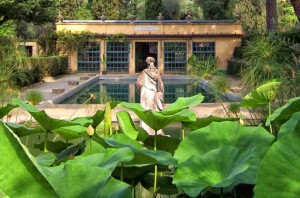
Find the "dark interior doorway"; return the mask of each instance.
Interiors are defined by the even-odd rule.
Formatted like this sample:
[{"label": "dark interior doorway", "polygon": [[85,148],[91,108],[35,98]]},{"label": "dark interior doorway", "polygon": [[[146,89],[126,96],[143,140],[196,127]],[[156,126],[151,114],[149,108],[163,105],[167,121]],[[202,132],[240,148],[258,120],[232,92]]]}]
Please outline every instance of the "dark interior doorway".
[{"label": "dark interior doorway", "polygon": [[158,42],[136,42],[135,45],[135,72],[138,73],[142,72],[147,66],[146,62],[145,61],[148,56],[150,56],[154,58],[155,60],[155,65],[157,68],[157,50]]}]

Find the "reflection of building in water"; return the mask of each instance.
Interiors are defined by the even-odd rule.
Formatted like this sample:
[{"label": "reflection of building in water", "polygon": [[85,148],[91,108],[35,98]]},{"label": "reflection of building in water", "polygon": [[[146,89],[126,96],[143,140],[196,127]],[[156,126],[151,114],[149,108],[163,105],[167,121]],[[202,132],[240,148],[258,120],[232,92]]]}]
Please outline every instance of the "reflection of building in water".
[{"label": "reflection of building in water", "polygon": [[[206,58],[210,56],[214,57],[218,57],[218,70],[227,70],[228,60],[232,57],[234,48],[241,45],[241,37],[243,34],[240,22],[224,20],[218,21],[192,21],[188,20],[172,21],[136,21],[82,20],[65,20],[56,24],[57,31],[65,31],[78,32],[82,31],[94,33],[97,35],[80,47],[74,47],[70,57],[70,70],[81,72],[100,72],[112,73],[133,74],[142,72],[147,66],[144,60],[149,56],[153,57],[156,61],[155,65],[163,75],[170,73],[174,74],[186,73],[189,69],[187,62],[188,58],[194,54],[198,56]],[[106,39],[118,34],[122,33],[125,39],[121,40]]]},{"label": "reflection of building in water", "polygon": [[[140,98],[136,90],[135,81],[121,81],[113,82],[101,81],[97,83],[89,86],[77,94],[73,97],[66,100],[62,103],[69,104],[82,104],[86,102],[89,98],[91,93],[96,95],[96,99],[88,102],[90,104],[105,104],[106,102],[118,100],[127,102],[138,103],[140,102]],[[164,90],[165,88],[164,97],[164,103],[173,103],[179,97],[185,97],[192,96],[196,94],[201,93],[205,96],[205,102],[215,102],[215,98],[214,95],[206,91],[193,82],[184,81],[164,80]]]}]

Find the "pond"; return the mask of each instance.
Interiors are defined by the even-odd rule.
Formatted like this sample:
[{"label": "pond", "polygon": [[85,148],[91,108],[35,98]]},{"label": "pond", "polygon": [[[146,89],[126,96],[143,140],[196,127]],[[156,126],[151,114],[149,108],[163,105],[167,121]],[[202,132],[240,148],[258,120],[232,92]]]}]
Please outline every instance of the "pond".
[{"label": "pond", "polygon": [[[126,102],[139,103],[140,101],[135,84],[136,80],[134,79],[100,79],[92,84],[86,87],[69,98],[62,102],[62,104],[81,104],[85,103],[90,98],[90,94],[95,94],[96,98],[87,102],[87,104],[103,104],[109,101],[118,100]],[[165,89],[164,98],[164,103],[171,103],[175,102],[178,97],[185,97],[192,96],[201,92],[205,97],[204,103],[212,103],[216,101],[214,94],[208,92],[200,86],[200,82],[196,80],[178,79],[169,79],[163,80]]]}]

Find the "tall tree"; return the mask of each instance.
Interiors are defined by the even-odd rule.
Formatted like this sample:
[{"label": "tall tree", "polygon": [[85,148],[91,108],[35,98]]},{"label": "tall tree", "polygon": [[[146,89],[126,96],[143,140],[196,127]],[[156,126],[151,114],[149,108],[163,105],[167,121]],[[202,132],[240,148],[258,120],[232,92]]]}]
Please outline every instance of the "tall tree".
[{"label": "tall tree", "polygon": [[148,20],[156,20],[159,15],[162,11],[162,0],[146,0],[145,3],[145,19]]},{"label": "tall tree", "polygon": [[293,6],[295,13],[297,16],[299,23],[300,21],[300,0],[290,0]]},{"label": "tall tree", "polygon": [[1,0],[0,3],[0,25],[4,24],[6,21],[11,20],[23,20],[27,22],[39,23],[48,22],[52,22],[56,20],[57,13],[56,12],[56,1],[54,0]]},{"label": "tall tree", "polygon": [[243,28],[244,31],[247,32],[255,31],[259,31],[261,32],[265,30],[265,17],[266,19],[265,12],[265,4],[264,0],[238,0],[236,6],[236,11],[241,13],[241,21]]},{"label": "tall tree", "polygon": [[273,31],[277,31],[278,29],[278,24],[277,7],[277,1],[275,0],[266,0],[266,24],[267,30],[268,32]]},{"label": "tall tree", "polygon": [[59,8],[58,6],[59,11],[64,18],[65,19],[76,19],[76,15],[78,11],[84,9],[86,5],[87,4],[83,1],[85,0],[59,0]]},{"label": "tall tree", "polygon": [[162,13],[164,18],[164,19],[169,20],[178,20],[180,17],[180,13],[181,13],[179,0],[164,0],[162,1],[163,9]]},{"label": "tall tree", "polygon": [[122,0],[94,0],[92,4],[92,12],[95,19],[101,19],[101,15],[103,14],[105,15],[107,19],[116,20],[120,19],[121,17],[122,7],[123,3]]},{"label": "tall tree", "polygon": [[212,20],[217,20],[232,19],[234,16],[234,0],[197,0],[197,4],[201,6],[203,11],[203,15],[205,19]]}]

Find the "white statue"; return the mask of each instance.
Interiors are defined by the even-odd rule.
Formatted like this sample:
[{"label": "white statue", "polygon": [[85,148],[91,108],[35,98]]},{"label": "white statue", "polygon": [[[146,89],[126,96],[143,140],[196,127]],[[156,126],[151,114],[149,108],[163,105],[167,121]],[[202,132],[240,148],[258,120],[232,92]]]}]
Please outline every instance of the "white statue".
[{"label": "white statue", "polygon": [[[148,66],[147,68],[143,70],[141,74],[138,78],[136,83],[140,97],[140,103],[143,108],[147,110],[158,111],[164,110],[163,109],[163,104],[162,106],[163,100],[164,86],[159,72],[157,68],[154,66],[155,59],[152,57],[147,57],[146,62]],[[154,135],[155,131],[146,124],[145,123],[141,121],[140,126],[146,130],[150,135]],[[162,130],[158,130],[157,134],[163,134]]]}]

